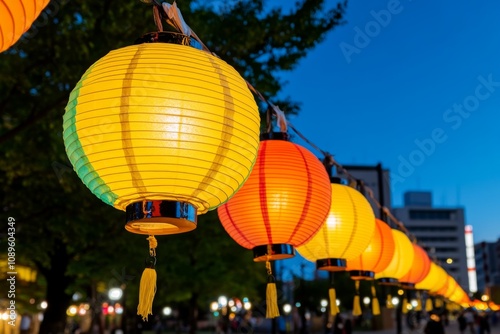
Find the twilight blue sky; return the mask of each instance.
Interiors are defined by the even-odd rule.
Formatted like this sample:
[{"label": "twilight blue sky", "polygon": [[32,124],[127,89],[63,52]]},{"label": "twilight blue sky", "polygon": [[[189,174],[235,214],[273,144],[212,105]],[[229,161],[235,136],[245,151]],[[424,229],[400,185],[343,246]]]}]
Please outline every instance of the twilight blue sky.
[{"label": "twilight blue sky", "polygon": [[[368,1],[350,1],[345,18],[347,22],[330,33],[325,41],[307,56],[296,69],[281,76],[287,82],[282,93],[302,103],[302,111],[298,116],[289,118],[290,122],[311,141],[322,149],[334,154],[337,161],[342,164],[376,165],[379,161],[392,172],[392,206],[401,206],[404,192],[411,190],[431,190],[435,206],[464,206],[466,215],[466,224],[473,224],[475,241],[494,241],[500,237],[500,155],[499,151],[500,135],[500,1],[472,1],[373,0]],[[292,5],[292,1],[270,0],[269,5]],[[296,142],[304,145],[319,156],[318,152],[297,138]],[[334,6],[337,2],[328,0],[329,6]]]}]

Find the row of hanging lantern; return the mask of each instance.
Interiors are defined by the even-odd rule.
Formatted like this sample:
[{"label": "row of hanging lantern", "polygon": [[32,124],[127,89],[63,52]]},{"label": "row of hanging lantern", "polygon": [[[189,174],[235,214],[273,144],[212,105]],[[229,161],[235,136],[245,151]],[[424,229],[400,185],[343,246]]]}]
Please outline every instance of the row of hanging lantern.
[{"label": "row of hanging lantern", "polygon": [[[327,160],[324,164],[308,150],[288,140],[286,120],[279,109],[269,104],[268,112],[277,118],[281,132],[273,133],[270,126],[259,138],[260,114],[247,82],[230,66],[210,53],[193,47],[202,43],[184,22],[174,2],[154,4],[154,11],[179,29],[181,33],[158,32],[146,35],[134,45],[112,51],[92,65],[84,74],[71,93],[64,116],[63,135],[67,155],[82,182],[103,202],[126,212],[126,229],[133,233],[149,235],[149,255],[141,281],[138,313],[145,321],[151,313],[156,286],[156,235],[167,235],[191,231],[196,228],[198,215],[217,208],[222,225],[231,237],[243,247],[254,250],[254,261],[265,262],[269,277],[267,291],[267,318],[279,316],[276,298],[276,289],[270,261],[294,257],[294,248],[307,259],[317,263],[318,269],[332,271],[351,271],[354,280],[374,279],[391,284],[401,282],[412,288],[426,279],[432,265],[424,251],[412,243],[405,234],[376,219],[369,203],[361,192],[329,175],[331,164]],[[455,293],[456,285],[434,286],[428,289],[449,298],[462,299],[462,295]],[[335,300],[333,285],[329,296]],[[330,308],[332,313],[338,312],[335,306]]]}]

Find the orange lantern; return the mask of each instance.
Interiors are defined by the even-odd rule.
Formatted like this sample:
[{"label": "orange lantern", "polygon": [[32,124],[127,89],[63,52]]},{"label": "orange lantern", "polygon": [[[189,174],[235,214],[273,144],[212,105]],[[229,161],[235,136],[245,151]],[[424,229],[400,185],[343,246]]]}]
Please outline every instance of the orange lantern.
[{"label": "orange lantern", "polygon": [[37,0],[33,1],[19,0],[0,0],[0,53],[6,50],[16,43],[21,36],[29,29],[35,20],[40,14],[42,10],[46,7],[50,0]]},{"label": "orange lantern", "polygon": [[395,244],[394,252],[390,264],[382,271],[375,274],[375,279],[379,280],[379,284],[386,285],[394,285],[398,283],[399,279],[405,275],[410,270],[413,263],[414,251],[412,244],[408,237],[402,232],[398,230],[392,229],[392,232]]},{"label": "orange lantern", "polygon": [[316,234],[327,217],[331,202],[331,189],[329,178],[323,165],[310,151],[296,144],[289,142],[286,133],[275,133],[263,137],[259,147],[257,159],[249,178],[236,194],[227,202],[218,208],[218,212],[222,225],[228,233],[237,243],[246,248],[254,250],[254,261],[265,261],[283,259],[293,257],[294,253],[294,248],[304,244]]},{"label": "orange lantern", "polygon": [[279,316],[277,304],[277,292],[269,261],[294,257],[294,248],[304,244],[316,234],[327,217],[331,202],[331,189],[329,177],[322,163],[309,150],[288,141],[288,135],[283,132],[262,135],[256,162],[248,179],[230,200],[218,208],[218,214],[224,228],[237,243],[246,248],[254,250],[254,261],[265,261],[268,272],[268,282],[266,296],[267,305],[266,318],[272,318]]},{"label": "orange lantern", "polygon": [[408,272],[402,277],[399,280],[403,287],[410,288],[414,288],[416,283],[418,283],[426,277],[430,270],[431,261],[430,261],[429,257],[423,248],[413,243],[414,254],[415,254],[412,266]]},{"label": "orange lantern", "polygon": [[347,260],[347,265],[346,270],[350,272],[351,278],[355,280],[366,279],[373,279],[375,274],[376,273],[384,270],[390,263],[394,254],[395,244],[391,229],[387,223],[379,219],[375,219],[376,225],[375,231],[371,242],[362,254],[355,259]]}]

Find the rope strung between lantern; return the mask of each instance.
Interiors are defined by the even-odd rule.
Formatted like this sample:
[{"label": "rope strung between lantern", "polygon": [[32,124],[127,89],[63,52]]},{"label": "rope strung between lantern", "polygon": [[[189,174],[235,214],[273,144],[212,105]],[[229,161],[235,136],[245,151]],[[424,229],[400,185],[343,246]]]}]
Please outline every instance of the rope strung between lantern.
[{"label": "rope strung between lantern", "polygon": [[268,277],[268,281],[266,289],[266,318],[274,318],[279,316],[279,310],[277,300],[277,291],[276,286],[275,279],[272,273],[271,263],[268,259],[266,262],[266,266]]},{"label": "rope strung between lantern", "polygon": [[147,238],[149,242],[149,258],[146,263],[146,267],[141,277],[139,295],[139,303],[137,309],[137,314],[141,316],[143,321],[148,321],[148,315],[152,313],[152,306],[154,298],[156,291],[156,285],[157,275],[155,270],[157,241],[155,237],[152,235]]}]

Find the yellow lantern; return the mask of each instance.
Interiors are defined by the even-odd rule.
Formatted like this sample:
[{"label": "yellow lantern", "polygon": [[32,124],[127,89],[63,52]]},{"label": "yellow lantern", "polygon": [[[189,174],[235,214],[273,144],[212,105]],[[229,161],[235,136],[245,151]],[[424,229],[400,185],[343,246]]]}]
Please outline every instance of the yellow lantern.
[{"label": "yellow lantern", "polygon": [[445,278],[445,272],[443,269],[433,262],[431,262],[430,267],[430,269],[428,273],[423,280],[417,283],[416,282],[415,288],[419,290],[424,290],[428,291],[436,287],[441,283],[442,285],[442,283]]},{"label": "yellow lantern", "polygon": [[[255,161],[259,144],[260,117],[255,101],[244,80],[231,66],[209,53],[188,46],[169,43],[144,43],[112,51],[89,68],[71,93],[64,117],[64,141],[68,156],[78,175],[91,191],[104,202],[127,213],[127,230],[134,233],[156,235],[182,233],[196,228],[196,215],[214,209],[228,200],[242,185],[249,175]],[[186,36],[181,35],[180,40],[186,40]]]},{"label": "yellow lantern", "polygon": [[156,235],[174,234],[193,230],[197,223],[197,215],[216,208],[228,200],[243,184],[248,177],[256,159],[259,143],[260,117],[256,103],[245,81],[232,67],[213,55],[184,44],[190,42],[190,37],[175,33],[159,32],[147,35],[141,42],[154,42],[130,46],[112,51],[92,65],[85,73],[71,93],[64,117],[63,136],[67,154],[76,172],[86,186],[102,201],[120,210],[126,211],[127,223],[125,228],[130,232],[148,235],[150,257],[140,281],[138,313],[145,321],[152,312],[152,304],[156,289]]},{"label": "yellow lantern", "polygon": [[29,29],[35,20],[40,14],[42,10],[46,7],[50,0],[36,0],[32,1],[22,0],[0,0],[0,53],[6,50],[16,43],[21,36]]},{"label": "yellow lantern", "polygon": [[412,244],[408,237],[403,232],[393,229],[392,230],[393,236],[395,243],[395,247],[394,254],[390,263],[384,270],[375,274],[375,279],[378,279],[380,284],[391,285],[397,284],[399,279],[405,275],[410,269],[413,263],[414,255],[414,249]]},{"label": "yellow lantern", "polygon": [[318,270],[339,271],[345,270],[346,266],[346,261],[356,258],[365,250],[372,240],[375,228],[375,219],[372,207],[365,197],[357,190],[349,186],[341,184],[339,179],[332,178],[332,195],[330,211],[326,219],[319,232],[312,237],[308,242],[297,248],[297,250],[302,256],[308,260],[316,263]]}]

